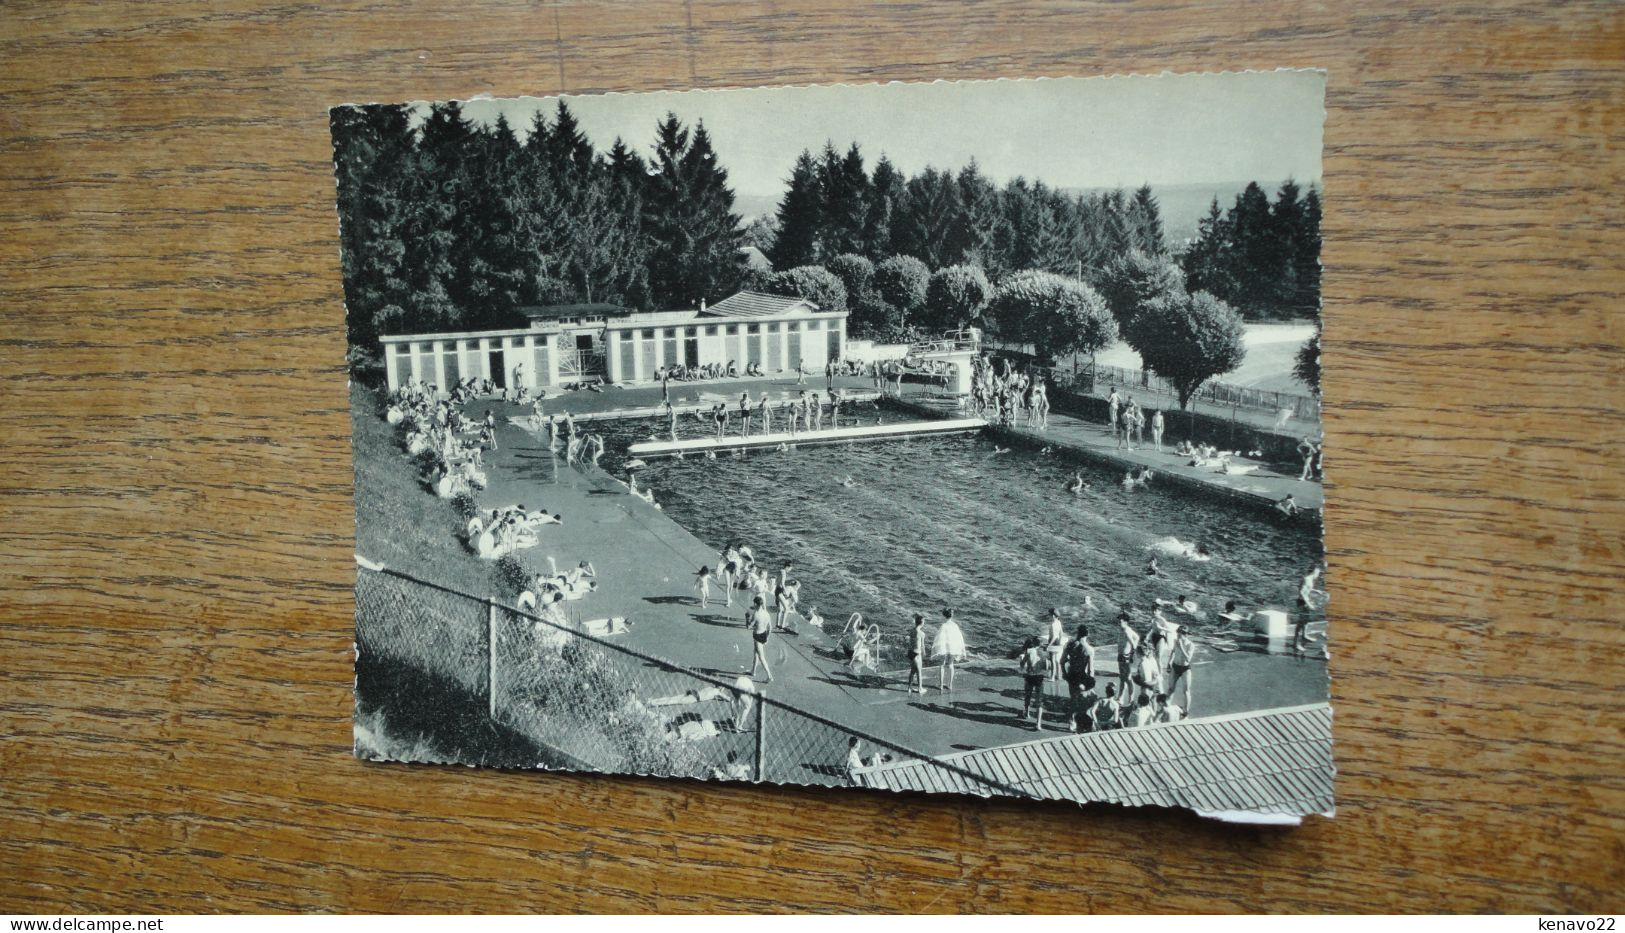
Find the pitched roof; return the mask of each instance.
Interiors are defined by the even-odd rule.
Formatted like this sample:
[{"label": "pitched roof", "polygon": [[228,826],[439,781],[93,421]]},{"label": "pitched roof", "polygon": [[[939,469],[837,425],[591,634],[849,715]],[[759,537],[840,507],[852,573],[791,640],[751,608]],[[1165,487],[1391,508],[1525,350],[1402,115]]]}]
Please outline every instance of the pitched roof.
[{"label": "pitched roof", "polygon": [[762,250],[754,246],[744,246],[739,249],[738,254],[741,263],[750,268],[762,271],[773,271],[773,267],[771,262]]},{"label": "pitched roof", "polygon": [[[1019,788],[1039,798],[1184,807],[1208,814],[1235,811],[1292,817],[1333,812],[1330,705],[1324,703],[1139,728],[1073,735],[943,756],[939,760]],[[969,780],[926,761],[906,760],[857,773],[863,786],[899,790],[979,792]]]},{"label": "pitched roof", "polygon": [[803,298],[765,294],[756,292],[741,291],[707,308],[702,315],[708,317],[724,317],[751,318],[783,315],[801,306],[812,312],[819,311],[818,305]]}]

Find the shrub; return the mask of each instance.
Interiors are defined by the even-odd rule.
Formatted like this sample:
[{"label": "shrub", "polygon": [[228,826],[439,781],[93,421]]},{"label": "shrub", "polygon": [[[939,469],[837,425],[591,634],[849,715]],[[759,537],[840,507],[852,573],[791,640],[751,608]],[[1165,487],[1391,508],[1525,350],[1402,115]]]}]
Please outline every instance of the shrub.
[{"label": "shrub", "polygon": [[505,555],[497,560],[494,570],[497,583],[504,593],[514,595],[528,588],[531,575],[519,561],[511,555]]},{"label": "shrub", "polygon": [[420,475],[430,477],[437,477],[444,467],[444,459],[438,449],[429,448],[422,451],[414,457],[413,462]]},{"label": "shrub", "polygon": [[951,330],[971,324],[979,318],[992,296],[992,287],[984,271],[976,265],[955,265],[940,269],[931,275],[926,290],[925,304],[927,324],[941,330]]},{"label": "shrub", "polygon": [[847,292],[840,279],[828,270],[820,266],[802,266],[776,273],[769,278],[767,288],[772,293],[803,298],[813,302],[819,306],[820,311],[831,312],[842,312],[847,310]]},{"label": "shrub", "polygon": [[930,274],[928,267],[921,261],[913,256],[895,255],[879,263],[875,268],[874,287],[880,299],[892,309],[896,317],[895,327],[899,329],[916,323],[916,318],[924,306]]},{"label": "shrub", "polygon": [[457,514],[465,523],[478,514],[478,506],[472,493],[463,492],[456,495],[452,501],[453,508]]},{"label": "shrub", "polygon": [[1037,356],[1051,360],[1072,352],[1093,353],[1111,344],[1118,337],[1116,324],[1104,301],[1096,291],[1081,281],[1052,273],[1034,270],[1024,270],[1010,275],[999,286],[990,305],[990,314],[1001,338],[1008,342],[1032,345]]}]

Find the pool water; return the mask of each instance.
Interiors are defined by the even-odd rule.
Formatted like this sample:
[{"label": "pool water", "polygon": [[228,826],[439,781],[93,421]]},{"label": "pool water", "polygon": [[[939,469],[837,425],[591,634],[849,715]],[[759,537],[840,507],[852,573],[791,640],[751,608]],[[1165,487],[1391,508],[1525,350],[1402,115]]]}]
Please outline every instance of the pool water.
[{"label": "pool water", "polygon": [[[668,515],[713,548],[738,539],[772,568],[789,559],[802,586],[802,607],[814,607],[837,630],[853,611],[880,625],[888,643],[902,644],[915,611],[925,613],[933,631],[942,607],[953,607],[973,655],[1006,656],[1029,634],[1042,634],[1050,607],[1059,608],[1070,632],[1084,621],[1097,644],[1117,642],[1116,613],[1127,607],[1142,630],[1154,600],[1185,594],[1211,613],[1233,599],[1242,610],[1291,606],[1300,578],[1323,554],[1317,528],[1271,520],[1252,510],[1173,488],[1124,490],[1118,474],[1059,455],[1019,447],[1002,453],[986,435],[970,434],[811,446],[682,459],[656,458],[637,470],[639,485],[651,487]],[[666,431],[663,421],[632,420],[596,424],[609,445],[602,465],[624,479],[627,445]],[[1163,577],[1147,577],[1148,546],[1169,537],[1204,546],[1213,557],[1204,562],[1159,555]],[[918,419],[865,402],[852,408],[863,424]],[[707,426],[685,417],[679,437],[705,436]],[[1077,471],[1092,488],[1079,497],[1064,487]],[[1225,624],[1214,620],[1189,622],[1192,632],[1210,631]]]}]

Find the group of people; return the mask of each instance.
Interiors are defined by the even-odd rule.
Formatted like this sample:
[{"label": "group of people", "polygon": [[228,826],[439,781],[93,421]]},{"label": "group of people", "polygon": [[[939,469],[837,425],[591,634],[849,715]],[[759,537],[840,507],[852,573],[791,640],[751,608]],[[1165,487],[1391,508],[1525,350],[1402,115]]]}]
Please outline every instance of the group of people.
[{"label": "group of people", "polygon": [[[735,405],[720,401],[707,410],[694,410],[694,417],[714,430],[714,436],[720,440],[732,430],[733,420],[737,415],[739,436],[748,438],[754,430],[762,434],[773,433],[776,414],[782,421],[781,431],[796,435],[803,431],[818,431],[824,429],[827,403],[828,427],[838,427],[843,399],[837,390],[829,390],[825,400],[816,392],[800,390],[797,397],[775,403],[765,391],[755,402],[743,391]],[[667,422],[670,441],[677,441],[678,411],[667,401],[662,408]]]},{"label": "group of people", "polygon": [[1153,409],[1149,417],[1131,394],[1125,400],[1114,387],[1107,399],[1107,418],[1117,449],[1133,450],[1144,444],[1144,433],[1149,427],[1153,445],[1160,454],[1162,449],[1165,420],[1161,409]]},{"label": "group of people", "polygon": [[1301,439],[1296,449],[1299,456],[1302,461],[1302,470],[1299,477],[1301,481],[1318,480],[1323,479],[1322,452],[1322,443],[1305,434]]},{"label": "group of people", "polygon": [[[773,678],[767,655],[767,647],[772,634],[796,632],[794,617],[798,612],[801,584],[793,576],[793,564],[785,560],[776,571],[757,561],[750,546],[731,540],[720,552],[715,568],[703,565],[696,574],[695,588],[700,608],[708,608],[713,584],[720,588],[725,606],[732,607],[735,591],[741,591],[747,606],[743,622],[753,637],[753,662],[748,676],[754,679],[759,666],[770,683]],[[822,629],[823,620],[815,607],[809,607],[803,617],[811,627]]]},{"label": "group of people", "polygon": [[589,461],[596,467],[606,448],[602,435],[585,433],[578,430],[573,414],[567,412],[562,415],[547,416],[543,413],[541,401],[536,399],[533,410],[532,425],[538,425],[544,431],[550,452],[557,453],[562,437],[565,454],[565,462],[572,465]]},{"label": "group of people", "polygon": [[1128,611],[1118,614],[1119,629],[1117,684],[1104,684],[1107,675],[1098,670],[1086,625],[1078,625],[1075,638],[1067,639],[1059,612],[1052,608],[1046,634],[1027,638],[1018,656],[1018,668],[1024,680],[1022,719],[1033,723],[1036,730],[1044,731],[1047,683],[1058,680],[1067,684],[1068,702],[1062,713],[1072,732],[1087,732],[1179,721],[1187,716],[1191,700],[1191,669],[1199,647],[1182,626],[1163,615],[1162,606],[1152,606],[1150,626],[1142,633],[1134,629]]},{"label": "group of people", "polygon": [[496,509],[491,509],[487,518],[477,514],[469,518],[465,526],[465,533],[470,549],[483,559],[494,560],[519,550],[534,547],[539,543],[538,531],[546,524],[562,524],[559,514],[549,514],[544,510],[529,510],[522,504]]},{"label": "group of people", "polygon": [[483,449],[495,448],[494,423],[489,413],[483,423],[466,418],[460,409],[447,400],[439,398],[437,389],[433,384],[415,382],[403,384],[390,394],[385,416],[388,423],[403,430],[403,443],[408,456],[415,458],[433,451],[424,481],[440,498],[449,499],[485,488],[488,481],[483,468]]},{"label": "group of people", "polygon": [[1039,371],[1019,372],[1008,358],[1003,360],[1002,371],[985,355],[973,357],[970,402],[973,411],[979,416],[990,419],[1003,426],[1020,424],[1030,428],[1047,428],[1050,409],[1047,384]]}]

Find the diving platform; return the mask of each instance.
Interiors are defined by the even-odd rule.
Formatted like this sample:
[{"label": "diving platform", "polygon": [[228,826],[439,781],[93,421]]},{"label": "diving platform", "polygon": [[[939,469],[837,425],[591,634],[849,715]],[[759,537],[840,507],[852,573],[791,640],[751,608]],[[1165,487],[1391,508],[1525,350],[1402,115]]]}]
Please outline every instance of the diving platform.
[{"label": "diving platform", "polygon": [[958,418],[823,429],[797,432],[776,432],[743,436],[737,434],[674,441],[647,441],[631,445],[628,450],[629,457],[642,457],[738,450],[890,439],[906,437],[973,432],[985,427],[988,423],[983,418]]}]

